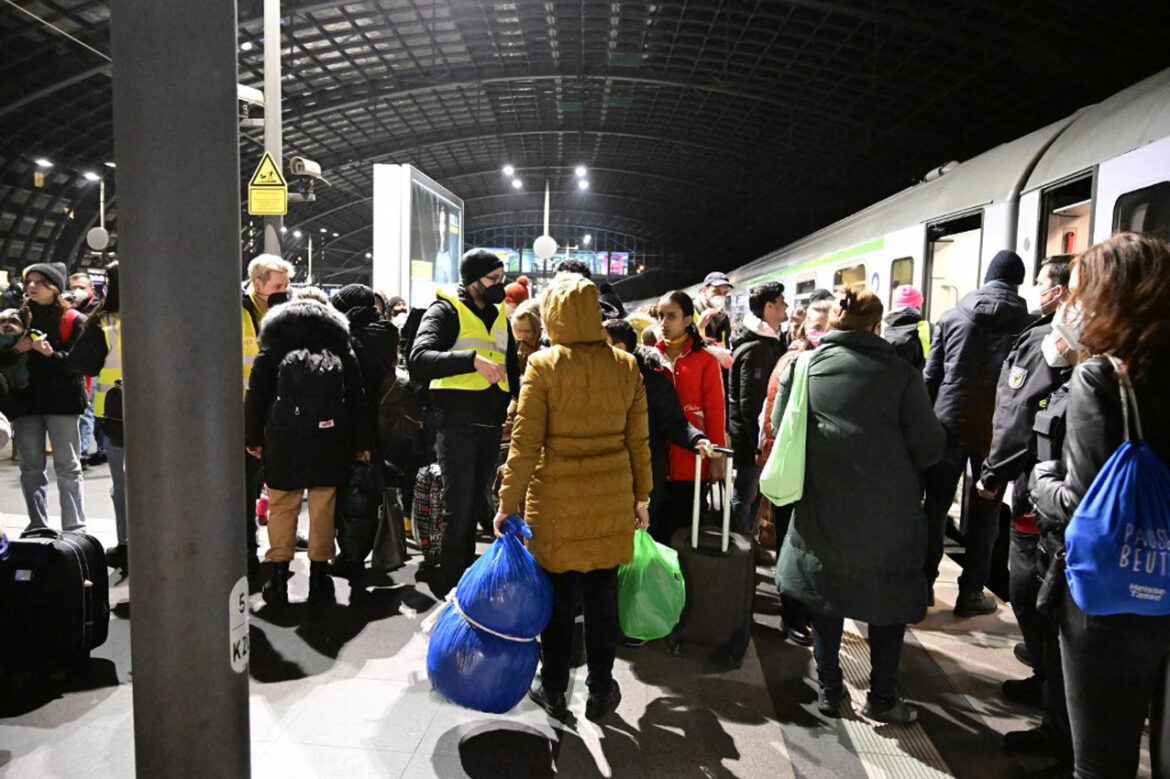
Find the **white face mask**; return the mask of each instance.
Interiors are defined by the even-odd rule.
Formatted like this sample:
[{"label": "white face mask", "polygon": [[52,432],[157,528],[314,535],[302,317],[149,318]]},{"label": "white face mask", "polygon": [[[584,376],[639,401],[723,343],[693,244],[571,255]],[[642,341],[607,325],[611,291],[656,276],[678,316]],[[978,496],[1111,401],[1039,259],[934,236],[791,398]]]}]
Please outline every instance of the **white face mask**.
[{"label": "white face mask", "polygon": [[709,298],[710,307],[722,312],[727,310],[727,297],[720,295],[716,295]]},{"label": "white face mask", "polygon": [[1079,351],[1084,348],[1080,338],[1084,323],[1082,311],[1079,304],[1070,305],[1062,303],[1057,310],[1053,320],[1053,332],[1059,335],[1068,345],[1071,350]]},{"label": "white face mask", "polygon": [[1058,333],[1054,330],[1047,335],[1042,341],[1041,348],[1046,363],[1053,368],[1058,368],[1069,367],[1071,363],[1067,356],[1061,351],[1057,342],[1060,337]]},{"label": "white face mask", "polygon": [[397,329],[402,330],[406,323],[408,316],[408,312],[403,312],[392,317],[390,321]]}]

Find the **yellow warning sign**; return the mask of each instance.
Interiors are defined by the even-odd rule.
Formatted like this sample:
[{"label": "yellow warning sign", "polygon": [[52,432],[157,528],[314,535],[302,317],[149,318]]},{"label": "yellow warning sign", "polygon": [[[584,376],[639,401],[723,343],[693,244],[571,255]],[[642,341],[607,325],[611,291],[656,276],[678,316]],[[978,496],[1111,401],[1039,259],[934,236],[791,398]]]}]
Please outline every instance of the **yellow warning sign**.
[{"label": "yellow warning sign", "polygon": [[248,193],[248,212],[252,215],[285,215],[287,211],[287,183],[270,153],[266,151],[249,182]]}]

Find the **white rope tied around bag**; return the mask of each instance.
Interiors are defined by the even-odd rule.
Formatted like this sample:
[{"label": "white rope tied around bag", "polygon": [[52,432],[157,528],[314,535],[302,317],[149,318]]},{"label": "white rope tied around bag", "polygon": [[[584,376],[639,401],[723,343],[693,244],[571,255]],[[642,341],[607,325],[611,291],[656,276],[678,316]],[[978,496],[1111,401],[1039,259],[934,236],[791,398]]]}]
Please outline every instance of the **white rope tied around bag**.
[{"label": "white rope tied around bag", "polygon": [[485,632],[506,640],[521,643],[536,641],[536,637],[517,637],[498,632],[475,621],[462,609],[456,597],[456,593],[453,589],[448,595],[444,603],[423,621],[420,626],[423,634],[430,634],[438,620],[447,607],[453,605],[466,621],[474,627]]}]

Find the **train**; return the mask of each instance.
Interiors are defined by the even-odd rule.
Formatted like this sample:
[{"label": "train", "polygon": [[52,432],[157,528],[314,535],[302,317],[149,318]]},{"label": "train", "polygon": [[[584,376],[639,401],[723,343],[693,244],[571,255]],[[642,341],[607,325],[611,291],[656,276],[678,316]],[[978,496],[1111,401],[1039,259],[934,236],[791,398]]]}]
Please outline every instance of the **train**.
[{"label": "train", "polygon": [[889,309],[895,287],[911,282],[924,293],[924,316],[932,322],[980,284],[987,264],[1000,249],[1014,250],[1024,259],[1027,272],[1023,293],[1033,309],[1039,307],[1031,288],[1042,259],[1054,254],[1078,253],[1120,231],[1148,232],[1170,240],[1170,72],[1168,68],[1102,101],[961,163],[952,161],[929,172],[921,182],[728,273],[734,287],[730,302],[735,313],[745,313],[750,287],[774,279],[784,284],[788,299],[802,305],[816,288],[840,292],[867,288],[880,296]]}]

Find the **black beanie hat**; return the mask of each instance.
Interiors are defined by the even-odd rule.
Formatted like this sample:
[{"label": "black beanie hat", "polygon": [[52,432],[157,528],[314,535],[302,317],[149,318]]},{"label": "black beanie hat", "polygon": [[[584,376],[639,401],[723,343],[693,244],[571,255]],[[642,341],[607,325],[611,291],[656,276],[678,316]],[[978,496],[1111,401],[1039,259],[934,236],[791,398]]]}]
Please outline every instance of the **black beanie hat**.
[{"label": "black beanie hat", "polygon": [[336,291],[332,298],[333,305],[338,311],[345,313],[355,308],[364,306],[373,307],[375,303],[375,294],[371,287],[361,284],[348,284]]},{"label": "black beanie hat", "polygon": [[984,282],[1000,281],[1012,285],[1019,286],[1024,283],[1025,273],[1024,263],[1015,252],[1008,250],[1000,250],[994,257],[988,267],[985,277]]},{"label": "black beanie hat", "polygon": [[501,258],[494,253],[483,249],[471,249],[463,255],[460,265],[460,273],[462,284],[468,285],[487,275],[504,264]]},{"label": "black beanie hat", "polygon": [[22,274],[22,280],[27,281],[27,277],[29,273],[36,272],[43,276],[48,283],[56,287],[59,293],[65,291],[67,287],[67,271],[66,266],[62,263],[35,263],[25,268]]}]

